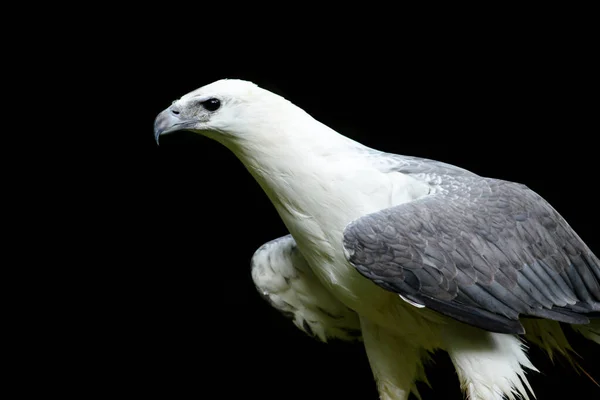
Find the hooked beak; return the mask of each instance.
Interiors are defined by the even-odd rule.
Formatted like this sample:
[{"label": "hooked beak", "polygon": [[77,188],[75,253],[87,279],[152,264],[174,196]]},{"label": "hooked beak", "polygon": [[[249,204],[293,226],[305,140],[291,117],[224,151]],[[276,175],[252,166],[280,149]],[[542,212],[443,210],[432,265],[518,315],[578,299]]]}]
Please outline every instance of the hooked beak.
[{"label": "hooked beak", "polygon": [[156,118],[154,124],[154,135],[157,145],[159,145],[159,139],[161,135],[192,128],[195,122],[195,121],[188,120],[180,118],[180,112],[173,105],[160,113]]}]

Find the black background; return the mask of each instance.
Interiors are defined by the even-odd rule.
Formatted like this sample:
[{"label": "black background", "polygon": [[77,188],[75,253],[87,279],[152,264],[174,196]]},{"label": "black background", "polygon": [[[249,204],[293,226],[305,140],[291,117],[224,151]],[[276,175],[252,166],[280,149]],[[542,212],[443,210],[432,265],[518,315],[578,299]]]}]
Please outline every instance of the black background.
[{"label": "black background", "polygon": [[[93,356],[84,351],[80,358],[98,362],[86,391],[175,398],[194,397],[284,399],[377,399],[377,393],[362,345],[339,343],[321,344],[303,334],[258,296],[250,279],[249,259],[263,242],[287,233],[268,200],[238,160],[221,145],[188,132],[163,137],[159,148],[154,142],[152,128],[155,116],[181,95],[220,78],[245,78],[280,94],[341,133],[379,150],[436,159],[460,166],[482,175],[524,183],[547,199],[563,215],[597,255],[600,251],[597,232],[597,112],[592,103],[596,74],[583,29],[562,28],[560,23],[524,28],[517,22],[498,22],[487,30],[485,17],[476,26],[448,23],[435,29],[426,24],[406,28],[400,21],[367,27],[357,22],[346,31],[336,29],[316,35],[307,19],[292,37],[266,22],[239,27],[234,24],[193,24],[195,18],[180,9],[175,27],[162,25],[166,16],[147,18],[119,42],[119,51],[107,59],[97,56],[102,71],[87,77],[101,87],[107,74],[120,77],[106,84],[112,107],[103,111],[112,128],[90,143],[79,143],[79,159],[92,158],[96,166],[83,181],[81,194],[71,201],[82,225],[99,226],[94,237],[78,237],[81,260],[94,266],[81,275],[81,292],[94,289],[95,307],[85,313],[94,321],[84,332],[93,334]],[[541,351],[532,347],[529,355],[542,374],[527,374],[539,400],[552,399],[583,392],[600,392],[590,379],[573,371],[559,356],[553,365]],[[454,369],[446,355],[438,352],[426,370],[433,389],[419,385],[423,399],[462,399]],[[574,334],[570,337],[585,369],[598,380],[598,347]]]}]

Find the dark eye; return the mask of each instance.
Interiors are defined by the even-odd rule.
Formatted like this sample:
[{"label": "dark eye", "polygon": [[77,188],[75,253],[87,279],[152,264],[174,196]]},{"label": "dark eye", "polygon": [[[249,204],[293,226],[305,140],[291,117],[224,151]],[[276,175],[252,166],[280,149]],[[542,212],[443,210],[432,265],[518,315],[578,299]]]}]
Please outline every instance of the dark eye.
[{"label": "dark eye", "polygon": [[203,106],[206,110],[211,111],[215,111],[219,108],[221,104],[219,100],[215,98],[210,98],[202,103]]}]

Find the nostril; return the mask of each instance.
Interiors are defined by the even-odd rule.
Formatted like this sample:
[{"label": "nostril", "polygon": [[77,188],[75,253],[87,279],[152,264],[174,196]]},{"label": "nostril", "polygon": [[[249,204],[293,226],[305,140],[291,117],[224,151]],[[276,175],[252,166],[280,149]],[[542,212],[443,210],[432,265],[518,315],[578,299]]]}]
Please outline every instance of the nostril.
[{"label": "nostril", "polygon": [[171,112],[176,115],[179,115],[180,113],[180,111],[176,109],[171,109]]}]

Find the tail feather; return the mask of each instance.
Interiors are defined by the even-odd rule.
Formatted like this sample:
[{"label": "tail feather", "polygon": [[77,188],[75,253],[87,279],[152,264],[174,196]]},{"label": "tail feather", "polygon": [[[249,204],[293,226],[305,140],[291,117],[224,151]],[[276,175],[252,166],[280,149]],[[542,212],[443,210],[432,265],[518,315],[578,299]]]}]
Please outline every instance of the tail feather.
[{"label": "tail feather", "polygon": [[573,329],[581,334],[588,339],[600,345],[600,319],[594,319],[596,320],[591,320],[589,324],[583,325],[570,325]]},{"label": "tail feather", "polygon": [[[554,361],[554,354],[558,353],[571,365],[578,374],[581,372],[591,380],[596,386],[600,386],[596,380],[574,359],[574,355],[580,357],[572,348],[563,332],[561,325],[557,321],[541,320],[524,320],[523,325],[526,330],[525,339],[531,343],[536,345],[547,352],[550,359]],[[583,325],[570,325],[573,329],[581,334],[588,339],[600,345],[600,320],[592,320],[589,324]]]},{"label": "tail feather", "polygon": [[575,367],[575,363],[571,355],[576,354],[564,334],[560,323],[556,321],[539,319],[524,319],[522,323],[526,330],[525,339],[529,342],[537,346],[546,352],[551,360],[554,361],[554,355],[557,353],[563,356]]}]

